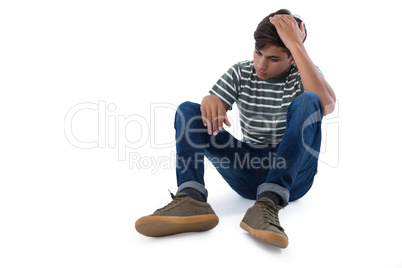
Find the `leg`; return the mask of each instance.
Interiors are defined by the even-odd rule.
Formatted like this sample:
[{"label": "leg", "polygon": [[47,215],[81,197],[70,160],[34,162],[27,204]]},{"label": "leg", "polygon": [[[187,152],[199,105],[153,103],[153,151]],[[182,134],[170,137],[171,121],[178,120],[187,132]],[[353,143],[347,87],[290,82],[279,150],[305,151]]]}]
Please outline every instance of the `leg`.
[{"label": "leg", "polygon": [[[322,108],[317,95],[309,92],[305,92],[294,100],[288,109],[287,124],[285,133],[283,138],[279,145],[276,158],[280,158],[285,160],[285,164],[282,168],[276,167],[270,171],[264,183],[258,187],[258,199],[254,206],[249,209],[241,222],[240,226],[254,237],[263,241],[285,249],[288,245],[288,238],[280,224],[278,214],[279,210],[283,207],[287,205],[289,201],[295,200],[303,196],[311,187],[316,170],[321,140],[321,130]],[[280,206],[278,206],[269,198],[272,194],[281,196]]]},{"label": "leg", "polygon": [[[201,122],[200,111],[200,106],[193,103],[187,102],[180,105],[177,111],[175,121],[177,149],[177,160],[176,167],[179,189],[176,195],[171,194],[173,200],[167,205],[157,210],[151,215],[142,217],[136,221],[135,226],[138,232],[146,236],[156,237],[176,234],[186,232],[197,232],[210,230],[218,224],[219,220],[211,207],[206,201],[207,192],[204,186],[203,176],[204,172],[203,158],[204,154],[204,147],[208,145],[208,135]],[[185,192],[186,187],[200,196],[202,200],[198,200]],[[202,155],[201,159],[197,158]]]},{"label": "leg", "polygon": [[203,125],[199,104],[188,102],[183,102],[178,108],[175,116],[176,144],[176,169],[177,183],[179,188],[178,191],[179,192],[186,188],[193,188],[202,194],[206,199],[208,193],[204,186],[204,155],[205,147],[209,142],[209,136],[206,129]]},{"label": "leg", "polygon": [[176,169],[178,192],[184,192],[196,199],[206,201],[208,193],[205,187],[204,176],[204,158],[206,151],[212,148],[221,148],[221,152],[232,146],[229,145],[235,140],[230,134],[225,131],[221,131],[217,136],[212,136],[208,134],[207,129],[202,122],[202,117],[199,104],[188,102],[184,102],[178,107],[175,118],[176,140],[176,150],[177,154]]},{"label": "leg", "polygon": [[283,207],[287,205],[289,201],[295,200],[303,196],[311,187],[318,164],[318,159],[321,142],[321,123],[323,112],[321,104],[317,95],[310,92],[304,92],[292,102],[288,109],[286,130],[283,138],[279,145],[276,157],[285,159],[285,168],[280,168],[272,169],[265,181],[258,189],[258,195],[263,195],[264,192],[273,192],[277,194],[281,197],[282,201],[280,205]]}]

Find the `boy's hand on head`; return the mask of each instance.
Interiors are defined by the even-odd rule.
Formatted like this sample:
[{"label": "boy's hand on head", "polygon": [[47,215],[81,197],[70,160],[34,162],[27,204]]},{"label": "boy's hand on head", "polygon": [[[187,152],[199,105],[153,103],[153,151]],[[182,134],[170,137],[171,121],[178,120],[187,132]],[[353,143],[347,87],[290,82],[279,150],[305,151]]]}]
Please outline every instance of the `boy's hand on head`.
[{"label": "boy's hand on head", "polygon": [[302,44],[306,34],[303,21],[300,23],[300,27],[292,15],[276,15],[270,18],[270,22],[274,25],[282,41],[286,47],[287,47],[290,51],[293,45]]},{"label": "boy's hand on head", "polygon": [[209,95],[204,97],[202,101],[200,109],[201,111],[203,124],[208,128],[209,135],[217,135],[219,130],[223,130],[223,122],[228,126],[232,126],[228,119],[226,113],[228,109],[217,96],[213,95]]}]

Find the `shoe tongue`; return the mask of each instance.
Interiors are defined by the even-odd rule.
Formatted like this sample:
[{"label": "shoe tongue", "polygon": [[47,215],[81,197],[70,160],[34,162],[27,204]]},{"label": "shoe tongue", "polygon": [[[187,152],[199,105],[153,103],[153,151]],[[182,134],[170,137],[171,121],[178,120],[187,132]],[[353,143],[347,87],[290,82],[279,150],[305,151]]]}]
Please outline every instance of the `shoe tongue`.
[{"label": "shoe tongue", "polygon": [[263,203],[265,204],[273,206],[271,207],[275,207],[275,206],[274,202],[270,199],[266,197],[263,197],[259,199],[258,198],[257,202]]},{"label": "shoe tongue", "polygon": [[274,225],[280,229],[282,231],[284,231],[279,222],[279,220],[277,214],[279,209],[281,209],[281,207],[279,206],[275,206],[275,205],[271,199],[264,197],[259,199],[258,200],[257,202],[266,206],[266,210],[267,209],[270,211],[267,217],[269,223]]},{"label": "shoe tongue", "polygon": [[178,193],[175,195],[171,193],[171,195],[172,199],[179,198],[181,198],[187,196],[187,194],[179,192],[180,193]]},{"label": "shoe tongue", "polygon": [[274,202],[270,199],[266,197],[263,197],[257,200],[257,202],[259,202],[269,206],[277,210],[283,209],[282,208],[282,207],[278,205],[279,206],[275,206]]},{"label": "shoe tongue", "polygon": [[172,199],[175,199],[175,197],[182,197],[186,195],[187,195],[187,194],[180,192],[176,193],[176,195],[175,195],[169,190],[168,190],[170,194]]}]

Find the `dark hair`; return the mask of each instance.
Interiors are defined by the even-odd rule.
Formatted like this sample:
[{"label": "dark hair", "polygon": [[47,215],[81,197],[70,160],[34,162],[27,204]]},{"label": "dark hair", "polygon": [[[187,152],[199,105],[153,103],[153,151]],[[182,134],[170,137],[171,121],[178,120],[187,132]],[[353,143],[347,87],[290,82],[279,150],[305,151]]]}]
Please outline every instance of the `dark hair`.
[{"label": "dark hair", "polygon": [[[254,34],[255,43],[255,47],[260,50],[264,49],[267,46],[275,46],[282,47],[284,51],[288,54],[288,58],[291,54],[288,48],[284,44],[280,38],[274,25],[270,22],[270,18],[274,16],[279,14],[292,15],[295,19],[299,26],[302,21],[299,17],[294,15],[288,10],[284,9],[280,9],[264,18],[259,24]],[[303,41],[303,43],[306,39],[307,35],[307,31],[304,24],[305,31],[306,35]]]}]

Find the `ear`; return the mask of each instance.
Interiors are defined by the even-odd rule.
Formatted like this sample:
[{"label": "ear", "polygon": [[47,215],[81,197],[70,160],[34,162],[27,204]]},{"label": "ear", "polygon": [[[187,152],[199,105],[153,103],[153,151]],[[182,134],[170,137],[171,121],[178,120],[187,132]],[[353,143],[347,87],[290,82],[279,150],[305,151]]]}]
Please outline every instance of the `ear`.
[{"label": "ear", "polygon": [[300,25],[300,29],[303,34],[303,44],[306,39],[306,31],[304,26],[304,22],[301,22]]},{"label": "ear", "polygon": [[295,63],[295,61],[292,55],[289,57],[289,65],[291,65]]}]

